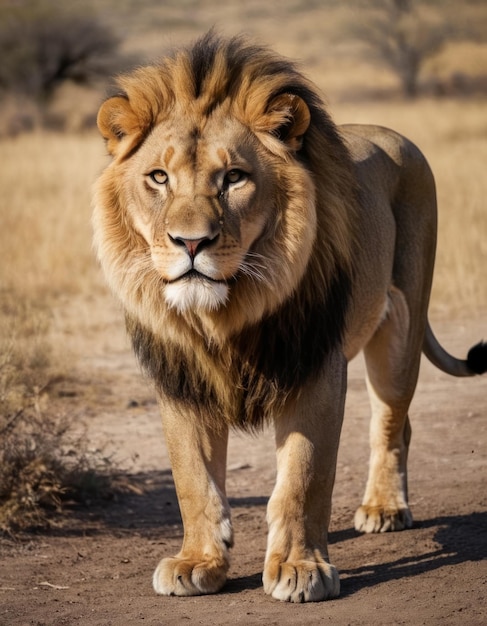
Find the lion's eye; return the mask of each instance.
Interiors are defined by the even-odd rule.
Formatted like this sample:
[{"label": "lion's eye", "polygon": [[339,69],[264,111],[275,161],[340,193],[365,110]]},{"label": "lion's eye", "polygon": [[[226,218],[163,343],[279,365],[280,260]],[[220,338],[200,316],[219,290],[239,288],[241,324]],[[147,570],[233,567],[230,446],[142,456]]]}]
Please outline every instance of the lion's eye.
[{"label": "lion's eye", "polygon": [[232,169],[227,172],[225,176],[225,185],[227,186],[236,184],[245,180],[249,176],[245,172],[239,169]]},{"label": "lion's eye", "polygon": [[150,177],[152,181],[158,185],[165,185],[168,180],[168,176],[167,174],[164,170],[158,169],[149,173],[149,177]]}]

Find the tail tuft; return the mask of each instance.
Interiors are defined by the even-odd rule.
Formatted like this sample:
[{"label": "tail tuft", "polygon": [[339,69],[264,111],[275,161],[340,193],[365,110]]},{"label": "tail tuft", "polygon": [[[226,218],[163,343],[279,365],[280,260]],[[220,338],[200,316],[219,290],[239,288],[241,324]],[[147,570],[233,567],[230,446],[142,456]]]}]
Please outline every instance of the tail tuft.
[{"label": "tail tuft", "polygon": [[470,370],[476,374],[482,374],[487,372],[487,342],[481,341],[470,349],[468,353],[467,360],[467,364]]}]

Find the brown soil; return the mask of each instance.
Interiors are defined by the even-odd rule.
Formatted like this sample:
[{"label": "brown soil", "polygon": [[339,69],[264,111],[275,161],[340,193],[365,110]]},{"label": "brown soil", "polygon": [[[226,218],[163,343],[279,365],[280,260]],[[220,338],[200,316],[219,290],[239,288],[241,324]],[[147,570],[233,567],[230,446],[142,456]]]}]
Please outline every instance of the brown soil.
[{"label": "brown soil", "polygon": [[[60,306],[55,338],[76,356],[73,376],[59,385],[52,402],[86,423],[94,446],[107,442],[127,469],[129,483],[143,487],[124,497],[72,511],[61,527],[14,541],[0,540],[0,625],[35,625],[86,624],[107,625],[144,624],[178,625],[183,624],[461,624],[487,624],[487,491],[485,487],[487,460],[487,378],[459,380],[443,375],[425,361],[411,412],[414,437],[410,457],[410,497],[415,520],[414,529],[400,533],[358,536],[352,526],[354,508],[359,504],[367,470],[368,403],[360,358],[351,365],[346,415],[339,458],[331,532],[331,558],[341,572],[342,590],[339,600],[298,606],[279,602],[263,594],[261,579],[266,537],[265,509],[275,476],[272,432],[256,437],[238,434],[232,436],[229,455],[228,491],[232,506],[236,539],[229,579],[222,592],[214,596],[187,598],[158,597],[152,592],[151,574],[160,558],[178,551],[182,532],[175,493],[161,431],[158,410],[149,384],[141,378],[122,331],[121,316],[109,299],[101,296],[91,302],[75,300]],[[445,319],[434,324],[438,336],[449,350],[460,355],[486,331],[484,322],[479,318],[464,325]]]}]

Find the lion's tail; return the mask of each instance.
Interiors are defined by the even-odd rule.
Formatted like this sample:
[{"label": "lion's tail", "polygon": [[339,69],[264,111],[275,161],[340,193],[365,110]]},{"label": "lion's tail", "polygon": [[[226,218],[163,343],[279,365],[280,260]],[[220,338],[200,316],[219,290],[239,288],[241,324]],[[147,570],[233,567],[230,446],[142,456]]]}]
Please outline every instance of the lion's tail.
[{"label": "lion's tail", "polygon": [[468,377],[487,372],[487,342],[482,341],[472,347],[469,351],[465,360],[455,358],[446,351],[440,344],[434,335],[428,322],[423,343],[423,352],[432,364],[447,374],[459,377]]}]

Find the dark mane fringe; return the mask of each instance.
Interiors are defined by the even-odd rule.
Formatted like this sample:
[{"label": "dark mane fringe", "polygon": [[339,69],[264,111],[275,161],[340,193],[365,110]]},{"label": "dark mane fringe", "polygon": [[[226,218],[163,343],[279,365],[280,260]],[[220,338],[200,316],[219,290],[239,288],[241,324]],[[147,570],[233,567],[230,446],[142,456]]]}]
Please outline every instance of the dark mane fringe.
[{"label": "dark mane fringe", "polygon": [[332,287],[327,294],[319,294],[312,300],[299,301],[303,294],[296,294],[275,313],[256,325],[249,326],[231,340],[231,358],[230,363],[215,349],[209,355],[233,388],[233,404],[225,405],[211,383],[199,374],[192,349],[184,350],[179,346],[172,346],[127,315],[126,322],[134,350],[142,366],[162,393],[168,397],[191,406],[201,416],[211,416],[211,426],[227,424],[248,430],[256,430],[271,419],[289,397],[309,380],[318,376],[326,365],[327,356],[341,344],[351,284],[348,275],[338,272]]},{"label": "dark mane fringe", "polygon": [[209,406],[217,407],[218,403],[218,398],[212,386],[202,377],[197,375],[197,370],[186,351],[176,345],[169,346],[167,342],[142,325],[139,321],[126,314],[125,318],[127,331],[130,337],[134,351],[142,367],[155,383],[157,388],[170,398],[188,403],[195,407],[199,406],[203,409]]},{"label": "dark mane fringe", "polygon": [[330,288],[326,293],[317,293],[313,299],[303,298],[303,294],[297,293],[282,305],[279,310],[258,324],[245,329],[235,340],[236,352],[240,357],[243,392],[243,411],[238,426],[254,429],[272,417],[275,410],[280,408],[286,399],[301,388],[306,382],[314,379],[326,369],[327,357],[342,344],[351,285],[350,277],[344,271],[338,271]]}]

